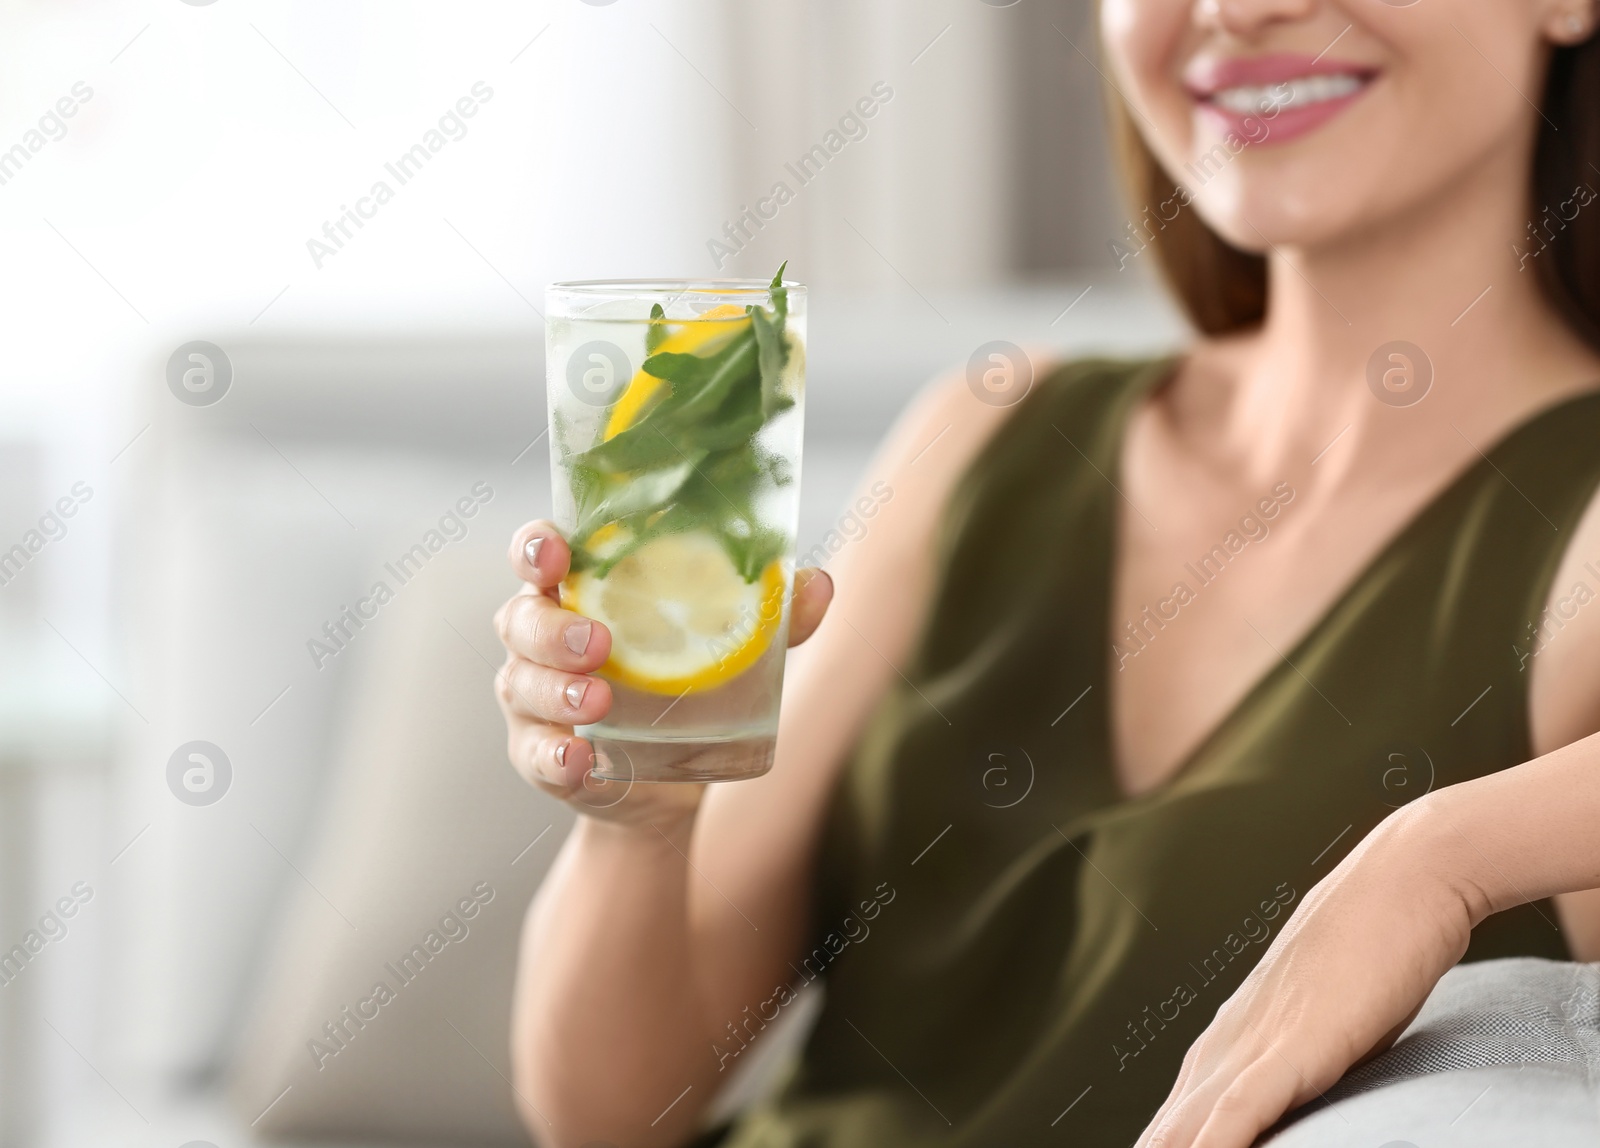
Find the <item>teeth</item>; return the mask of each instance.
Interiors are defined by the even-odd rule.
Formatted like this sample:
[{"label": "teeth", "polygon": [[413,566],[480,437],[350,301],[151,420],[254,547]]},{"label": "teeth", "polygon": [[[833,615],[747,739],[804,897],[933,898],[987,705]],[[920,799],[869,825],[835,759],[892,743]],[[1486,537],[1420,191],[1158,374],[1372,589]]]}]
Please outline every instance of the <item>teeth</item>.
[{"label": "teeth", "polygon": [[1351,73],[1308,76],[1264,86],[1243,85],[1220,90],[1211,99],[1219,106],[1239,114],[1261,114],[1303,107],[1347,96],[1360,89],[1363,81]]}]

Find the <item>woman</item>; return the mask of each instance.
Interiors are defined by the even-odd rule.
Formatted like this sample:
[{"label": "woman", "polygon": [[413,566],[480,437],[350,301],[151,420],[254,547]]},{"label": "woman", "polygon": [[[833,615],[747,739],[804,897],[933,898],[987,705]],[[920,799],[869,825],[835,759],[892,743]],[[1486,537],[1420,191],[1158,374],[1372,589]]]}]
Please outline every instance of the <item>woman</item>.
[{"label": "woman", "polygon": [[1402,1027],[1437,978],[1462,956],[1600,957],[1600,872],[1600,616],[1589,559],[1600,559],[1600,204],[1600,68],[1591,0],[1103,0],[1104,55],[1127,121],[1136,218],[1119,256],[1160,261],[1199,333],[1177,362],[1063,365],[1012,406],[980,402],[962,378],[937,383],[904,417],[867,478],[895,492],[868,535],[840,554],[833,574],[797,578],[791,663],[775,770],[756,781],[707,789],[636,786],[620,804],[585,787],[590,748],[570,730],[607,712],[607,632],[554,603],[569,554],[548,523],[517,532],[511,563],[528,585],[498,619],[510,655],[499,685],[516,767],[584,812],[529,915],[514,1023],[517,1084],[531,1127],[549,1144],[679,1144],[692,1137],[728,1069],[811,977],[826,974],[827,998],[798,1068],[777,1097],[738,1120],[724,1144],[1129,1143],[1172,1145],[1241,1146]]}]

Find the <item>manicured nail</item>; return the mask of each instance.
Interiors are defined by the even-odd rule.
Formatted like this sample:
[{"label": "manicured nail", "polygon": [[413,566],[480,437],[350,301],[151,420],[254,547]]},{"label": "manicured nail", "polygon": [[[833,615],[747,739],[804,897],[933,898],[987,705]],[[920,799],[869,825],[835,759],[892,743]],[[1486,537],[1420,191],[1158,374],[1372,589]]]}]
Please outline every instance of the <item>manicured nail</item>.
[{"label": "manicured nail", "polygon": [[564,692],[565,699],[574,711],[580,708],[589,683],[587,679],[579,678],[571,682],[566,688]]},{"label": "manicured nail", "polygon": [[588,620],[583,620],[568,627],[564,636],[564,643],[574,655],[583,655],[589,643],[592,631],[592,622]]},{"label": "manicured nail", "polygon": [[531,567],[537,567],[539,554],[545,540],[544,536],[535,536],[527,541],[524,548],[525,559]]},{"label": "manicured nail", "polygon": [[554,752],[554,757],[559,770],[564,768],[565,759],[570,743],[570,739],[564,739],[558,743]]}]

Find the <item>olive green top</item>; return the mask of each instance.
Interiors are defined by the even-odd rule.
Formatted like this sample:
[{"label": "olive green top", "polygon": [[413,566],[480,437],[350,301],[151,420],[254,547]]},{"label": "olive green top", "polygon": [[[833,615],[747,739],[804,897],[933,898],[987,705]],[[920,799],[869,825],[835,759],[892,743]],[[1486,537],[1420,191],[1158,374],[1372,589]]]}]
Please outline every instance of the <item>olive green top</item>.
[{"label": "olive green top", "polygon": [[[1530,758],[1526,660],[1564,547],[1600,480],[1600,394],[1588,393],[1545,410],[1509,433],[1410,521],[1158,789],[1130,800],[1114,782],[1107,701],[1116,658],[1139,655],[1123,619],[1110,619],[1121,444],[1131,410],[1172,372],[1172,362],[1070,364],[1039,383],[971,466],[946,511],[931,610],[913,656],[875,712],[838,788],[821,853],[813,953],[796,963],[793,983],[823,978],[826,1003],[798,1067],[779,1095],[742,1118],[724,1143],[742,1148],[865,1148],[1130,1144],[1166,1096],[1187,1048],[1258,959],[1304,894],[1392,810],[1425,791],[1515,765]],[[1519,955],[1569,959],[1546,901],[1493,917],[1476,931],[1467,960]],[[1287,485],[1265,496],[1222,551],[1270,545],[1272,518],[1298,513]],[[1177,593],[1139,620],[1147,644],[1183,619]],[[1192,595],[1226,572],[1232,554],[1215,552],[1183,575]],[[789,1005],[787,990],[750,1010],[770,1020]]]}]

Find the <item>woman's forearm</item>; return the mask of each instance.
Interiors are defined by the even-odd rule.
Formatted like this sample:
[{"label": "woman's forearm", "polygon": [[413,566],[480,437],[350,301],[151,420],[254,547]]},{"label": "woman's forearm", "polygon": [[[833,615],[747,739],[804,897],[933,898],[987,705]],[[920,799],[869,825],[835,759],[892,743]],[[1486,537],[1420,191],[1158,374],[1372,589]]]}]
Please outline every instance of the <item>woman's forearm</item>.
[{"label": "woman's forearm", "polygon": [[1524,764],[1435,792],[1417,804],[1426,806],[1408,827],[1418,865],[1440,866],[1466,903],[1474,924],[1495,912],[1562,893],[1600,887],[1600,734],[1593,735]]},{"label": "woman's forearm", "polygon": [[687,909],[688,855],[693,815],[669,824],[618,825],[581,816],[529,912],[521,952],[513,1027],[516,1085],[524,1107],[537,1110],[527,1120],[547,1145],[563,1148],[598,1141],[674,1144],[687,1136],[716,1074],[704,1007],[696,992]]}]

